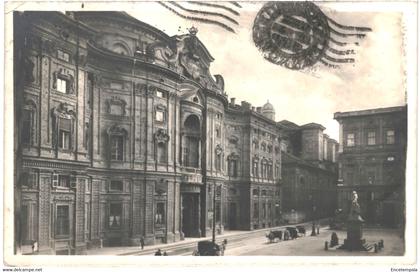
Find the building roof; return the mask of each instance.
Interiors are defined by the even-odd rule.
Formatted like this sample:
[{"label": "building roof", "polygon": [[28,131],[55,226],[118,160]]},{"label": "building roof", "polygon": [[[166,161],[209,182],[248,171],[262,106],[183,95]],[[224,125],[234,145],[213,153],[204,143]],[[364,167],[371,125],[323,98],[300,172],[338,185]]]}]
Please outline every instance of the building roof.
[{"label": "building roof", "polygon": [[334,115],[334,119],[339,119],[351,117],[365,116],[369,115],[384,114],[390,113],[401,112],[405,111],[407,108],[407,106],[398,106],[396,107],[378,108],[354,111],[340,112],[336,112]]},{"label": "building roof", "polygon": [[277,122],[277,124],[287,129],[298,129],[300,128],[299,125],[296,124],[290,121],[286,120],[282,120],[282,121]]},{"label": "building roof", "polygon": [[300,126],[300,128],[305,129],[318,129],[325,130],[325,127],[317,123],[314,123],[313,122]]}]

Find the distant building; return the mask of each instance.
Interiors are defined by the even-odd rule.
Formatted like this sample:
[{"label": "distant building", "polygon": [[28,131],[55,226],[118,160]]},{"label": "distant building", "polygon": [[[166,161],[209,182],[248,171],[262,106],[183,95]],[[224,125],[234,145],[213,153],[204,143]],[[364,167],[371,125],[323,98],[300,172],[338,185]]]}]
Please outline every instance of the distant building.
[{"label": "distant building", "polygon": [[339,208],[348,213],[352,191],[357,191],[363,219],[368,223],[390,226],[398,226],[404,224],[405,208],[405,178],[407,135],[407,107],[391,107],[365,110],[335,113],[334,118],[340,123],[339,172],[338,188]]},{"label": "distant building", "polygon": [[287,120],[277,123],[282,132],[283,137],[282,154],[282,173],[283,195],[282,199],[284,216],[290,222],[298,222],[311,219],[332,216],[336,207],[336,183],[338,175],[336,156],[338,149],[338,143],[322,132],[326,129],[321,125],[314,123],[299,126]]}]

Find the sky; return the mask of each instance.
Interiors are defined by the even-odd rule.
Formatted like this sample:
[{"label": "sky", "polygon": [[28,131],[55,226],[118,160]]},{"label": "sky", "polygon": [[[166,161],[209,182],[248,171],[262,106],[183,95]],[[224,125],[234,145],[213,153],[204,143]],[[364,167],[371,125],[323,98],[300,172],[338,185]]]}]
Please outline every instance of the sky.
[{"label": "sky", "polygon": [[198,28],[198,36],[215,59],[210,68],[211,74],[222,74],[225,82],[225,90],[229,97],[235,97],[238,104],[243,100],[250,102],[254,106],[261,106],[269,100],[276,108],[276,122],[286,119],[301,125],[312,122],[320,123],[326,128],[325,133],[338,140],[338,123],[332,118],[335,112],[404,105],[405,101],[404,53],[402,23],[402,13],[384,11],[376,12],[371,9],[367,12],[359,12],[364,9],[363,4],[352,12],[348,12],[350,7],[335,3],[318,3],[318,5],[327,16],[342,24],[369,27],[373,29],[364,40],[359,40],[359,46],[351,48],[356,49],[356,63],[342,65],[338,70],[318,64],[309,71],[295,71],[271,63],[264,59],[254,44],[252,38],[252,27],[255,16],[263,5],[263,2],[240,2],[242,6],[238,20],[239,24],[235,34],[216,26],[190,21],[177,16],[157,3],[148,3],[137,3],[135,8],[127,13],[138,19],[154,26],[171,36],[173,35],[187,33],[187,28],[194,26]]}]

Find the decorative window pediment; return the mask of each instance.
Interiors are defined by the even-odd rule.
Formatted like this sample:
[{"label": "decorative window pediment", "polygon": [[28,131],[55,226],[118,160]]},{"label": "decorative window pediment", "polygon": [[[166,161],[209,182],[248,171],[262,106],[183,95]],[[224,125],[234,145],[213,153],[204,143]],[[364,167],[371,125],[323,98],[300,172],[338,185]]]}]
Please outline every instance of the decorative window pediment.
[{"label": "decorative window pediment", "polygon": [[169,141],[170,137],[165,130],[161,129],[158,129],[155,133],[155,141],[159,143],[165,143]]},{"label": "decorative window pediment", "polygon": [[128,134],[127,130],[124,128],[116,124],[113,125],[107,129],[107,134],[110,135],[118,135],[127,136]]},{"label": "decorative window pediment", "polygon": [[223,148],[219,145],[221,144],[217,144],[215,150],[216,155],[219,155],[223,153]]},{"label": "decorative window pediment", "polygon": [[230,135],[228,139],[229,143],[234,144],[238,144],[236,143],[240,140],[239,139],[237,136],[233,135]]},{"label": "decorative window pediment", "polygon": [[71,118],[75,118],[76,115],[72,108],[69,104],[65,103],[61,103],[59,106],[52,109],[53,115],[53,116],[58,117],[69,119]]},{"label": "decorative window pediment", "polygon": [[237,154],[233,152],[234,153],[232,153],[228,156],[228,160],[239,160],[240,158],[241,157]]},{"label": "decorative window pediment", "polygon": [[119,116],[125,116],[126,114],[126,102],[123,100],[117,97],[112,97],[112,98],[107,100],[106,102],[107,106],[107,113],[112,115]]}]

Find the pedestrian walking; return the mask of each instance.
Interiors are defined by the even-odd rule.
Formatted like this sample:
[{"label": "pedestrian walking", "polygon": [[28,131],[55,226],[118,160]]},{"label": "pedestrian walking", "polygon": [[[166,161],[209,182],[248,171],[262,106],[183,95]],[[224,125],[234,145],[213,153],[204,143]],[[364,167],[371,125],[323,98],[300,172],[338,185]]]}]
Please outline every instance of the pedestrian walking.
[{"label": "pedestrian walking", "polygon": [[168,256],[166,251],[164,251],[163,256]]},{"label": "pedestrian walking", "polygon": [[145,249],[144,248],[144,243],[145,245],[144,238],[142,235],[140,238],[140,242],[141,250]]},{"label": "pedestrian walking", "polygon": [[157,250],[154,255],[157,256],[162,256],[162,253],[160,249],[157,249]]}]

